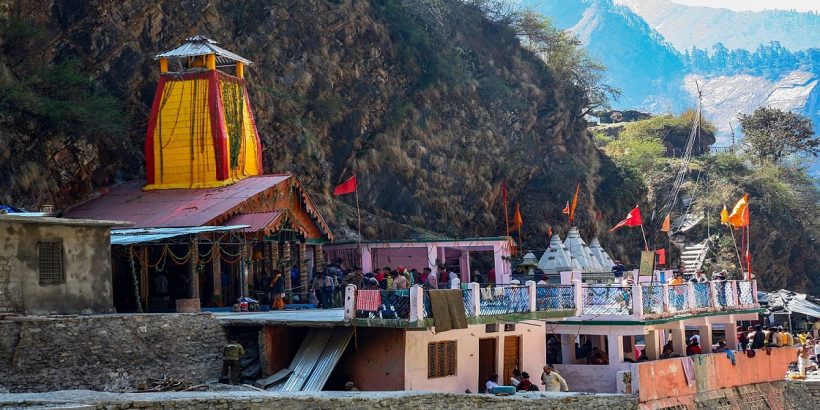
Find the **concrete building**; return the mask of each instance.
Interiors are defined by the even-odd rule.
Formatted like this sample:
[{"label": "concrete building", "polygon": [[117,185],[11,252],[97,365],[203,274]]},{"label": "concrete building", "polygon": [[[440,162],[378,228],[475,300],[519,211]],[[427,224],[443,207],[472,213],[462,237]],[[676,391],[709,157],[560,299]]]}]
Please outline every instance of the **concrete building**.
[{"label": "concrete building", "polygon": [[111,226],[130,226],[129,222],[90,220],[74,220],[58,218],[0,215],[0,262],[0,313],[7,312],[26,314],[50,314],[105,313],[113,311],[113,300],[110,232]]},{"label": "concrete building", "polygon": [[470,263],[471,254],[484,253],[492,260],[492,268],[495,273],[493,283],[510,283],[512,271],[510,260],[510,239],[506,237],[488,237],[484,238],[473,238],[419,241],[405,240],[383,241],[368,241],[357,243],[341,243],[324,246],[328,261],[336,262],[347,269],[357,265],[365,272],[372,272],[377,268],[400,266],[421,271],[425,268],[430,268],[433,273],[438,271],[437,266],[443,265],[450,271],[458,272],[461,283],[469,283],[472,270]]}]

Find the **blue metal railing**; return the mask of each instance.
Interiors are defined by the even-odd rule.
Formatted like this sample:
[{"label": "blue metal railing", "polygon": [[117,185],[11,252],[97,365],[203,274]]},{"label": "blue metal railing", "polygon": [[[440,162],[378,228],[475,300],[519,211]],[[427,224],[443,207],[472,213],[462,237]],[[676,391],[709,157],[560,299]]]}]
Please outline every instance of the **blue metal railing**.
[{"label": "blue metal railing", "polygon": [[664,301],[664,294],[663,296],[664,288],[662,284],[645,284],[641,287],[643,303],[643,312],[646,314],[656,314],[665,312]]},{"label": "blue metal railing", "polygon": [[603,285],[584,285],[582,291],[583,307],[582,311],[584,315],[632,315],[632,302],[631,287]]},{"label": "blue metal railing", "polygon": [[536,311],[565,310],[574,310],[576,307],[574,295],[574,287],[571,285],[536,285]]},{"label": "blue metal railing", "polygon": [[479,290],[480,302],[480,315],[485,316],[527,312],[529,311],[529,291],[528,286],[522,285],[499,285],[495,287],[482,288]]}]

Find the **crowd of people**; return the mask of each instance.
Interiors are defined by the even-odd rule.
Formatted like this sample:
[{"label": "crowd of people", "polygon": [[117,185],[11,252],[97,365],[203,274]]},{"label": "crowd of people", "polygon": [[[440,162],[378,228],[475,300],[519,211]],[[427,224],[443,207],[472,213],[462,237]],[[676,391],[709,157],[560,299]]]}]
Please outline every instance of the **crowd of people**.
[{"label": "crowd of people", "polygon": [[[296,265],[288,272],[291,277],[291,289],[285,289],[285,273],[277,269],[270,273],[265,271],[254,277],[253,285],[258,297],[271,306],[271,309],[284,309],[286,293],[298,293],[307,286],[309,301],[300,301],[300,303],[312,303],[321,308],[342,307],[344,288],[348,285],[355,285],[358,289],[379,290],[407,290],[414,285],[419,285],[427,289],[448,289],[453,279],[461,279],[459,274],[442,266],[438,266],[436,274],[432,269],[426,267],[421,270],[399,266],[395,268],[387,267],[379,268],[365,274],[359,266],[344,270],[339,263],[331,263],[325,268],[314,272],[309,284],[300,284],[300,270]],[[495,272],[492,268],[485,274],[474,268],[469,280],[481,284],[495,283]]]},{"label": "crowd of people", "polygon": [[[541,377],[541,388],[531,382],[529,373],[518,369],[513,369],[512,376],[509,380],[509,386],[514,387],[516,391],[539,391],[543,388],[546,391],[570,391],[565,380],[554,368],[553,364],[548,364],[543,367]],[[492,374],[485,383],[485,392],[488,394],[496,394],[499,386],[498,374]]]}]

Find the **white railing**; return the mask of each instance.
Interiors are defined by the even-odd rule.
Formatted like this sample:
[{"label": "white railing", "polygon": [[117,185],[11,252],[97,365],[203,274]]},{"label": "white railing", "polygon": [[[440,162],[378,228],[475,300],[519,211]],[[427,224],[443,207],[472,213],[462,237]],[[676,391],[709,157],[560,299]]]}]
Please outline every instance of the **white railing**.
[{"label": "white railing", "polygon": [[[631,286],[596,284],[583,284],[575,279],[572,284],[554,285],[537,285],[532,280],[523,285],[502,285],[482,287],[477,283],[468,283],[460,286],[465,313],[467,317],[494,316],[539,312],[563,312],[567,316],[615,316],[638,319],[692,314],[707,311],[749,309],[758,307],[755,281],[714,281],[703,283],[688,283],[677,285],[647,283]],[[413,322],[432,316],[428,290],[416,285],[405,291],[374,290],[358,291],[354,285],[346,287],[345,302],[345,319],[401,319]]]}]

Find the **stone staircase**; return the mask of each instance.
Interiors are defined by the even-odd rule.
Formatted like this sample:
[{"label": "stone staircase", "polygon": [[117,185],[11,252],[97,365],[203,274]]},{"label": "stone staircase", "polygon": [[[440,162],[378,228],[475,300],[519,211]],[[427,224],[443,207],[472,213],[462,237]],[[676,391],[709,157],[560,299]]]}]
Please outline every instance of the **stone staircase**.
[{"label": "stone staircase", "polygon": [[701,268],[708,252],[710,248],[710,242],[708,239],[702,242],[686,245],[681,254],[681,259],[685,265],[685,272],[687,275],[694,274],[697,270]]}]

